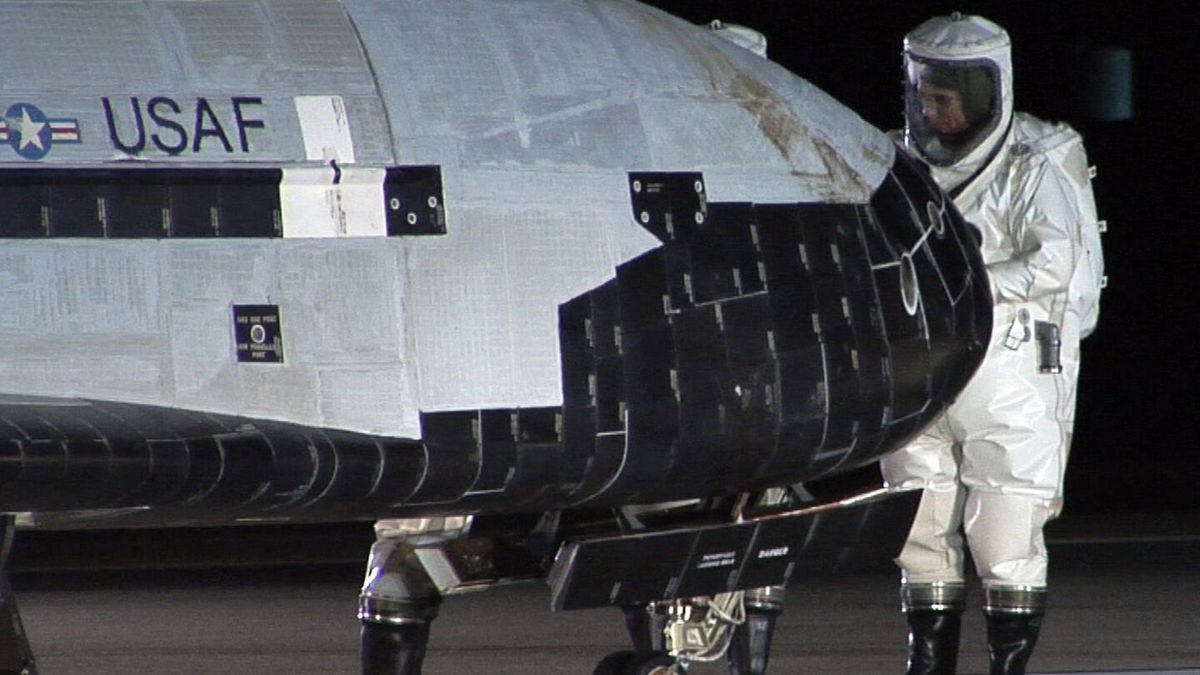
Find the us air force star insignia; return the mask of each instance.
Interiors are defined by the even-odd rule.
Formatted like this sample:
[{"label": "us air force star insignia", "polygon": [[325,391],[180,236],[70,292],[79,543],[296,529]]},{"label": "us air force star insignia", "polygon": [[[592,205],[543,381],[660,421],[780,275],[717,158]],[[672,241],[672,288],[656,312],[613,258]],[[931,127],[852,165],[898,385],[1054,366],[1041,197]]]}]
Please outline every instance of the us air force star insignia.
[{"label": "us air force star insignia", "polygon": [[21,157],[32,160],[40,160],[49,153],[54,143],[80,143],[80,133],[78,120],[69,118],[49,119],[38,107],[28,103],[17,103],[9,107],[0,123],[0,141],[6,141]]},{"label": "us air force star insignia", "polygon": [[[30,108],[27,106],[21,109],[21,120],[19,124],[19,131],[20,139],[18,147],[18,152],[25,154],[29,145],[35,145],[38,150],[44,153],[48,144],[43,142],[42,135],[48,125],[43,121],[35,121],[30,115]],[[35,110],[40,117],[40,112]]]}]

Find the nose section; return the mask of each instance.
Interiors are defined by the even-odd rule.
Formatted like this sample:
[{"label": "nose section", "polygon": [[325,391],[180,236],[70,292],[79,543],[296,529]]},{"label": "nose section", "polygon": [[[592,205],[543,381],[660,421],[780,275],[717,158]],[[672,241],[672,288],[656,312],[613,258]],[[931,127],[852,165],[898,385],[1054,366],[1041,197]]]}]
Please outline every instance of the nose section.
[{"label": "nose section", "polygon": [[[923,165],[899,150],[890,174],[870,201],[872,254],[886,330],[893,355],[892,366],[896,387],[894,394],[897,411],[915,408],[916,401],[926,401],[925,408],[942,409],[970,379],[983,357],[991,332],[991,299],[986,270],[979,251],[981,236],[977,229],[963,219],[948,196],[934,182]],[[898,282],[890,271],[893,266],[899,266]]]},{"label": "nose section", "polygon": [[990,302],[976,241],[947,198],[900,152],[895,165],[869,204],[796,204],[706,203],[701,174],[631,174],[630,185],[634,217],[663,241],[663,246],[619,267],[614,281],[564,305],[560,311],[564,389],[564,452],[589,457],[587,474],[574,496],[584,503],[655,501],[737,491],[819,478],[837,470],[862,465],[900,446],[949,402],[978,365],[990,330]]}]

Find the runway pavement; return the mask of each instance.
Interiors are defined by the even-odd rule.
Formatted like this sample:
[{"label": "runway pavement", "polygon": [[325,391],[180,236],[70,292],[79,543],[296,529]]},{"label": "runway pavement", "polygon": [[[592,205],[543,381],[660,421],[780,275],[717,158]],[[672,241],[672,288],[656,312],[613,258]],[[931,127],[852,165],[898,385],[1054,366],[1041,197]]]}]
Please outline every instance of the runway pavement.
[{"label": "runway pavement", "polygon": [[[236,673],[295,675],[357,672],[357,623],[353,615],[359,578],[358,566],[328,564],[299,567],[221,568],[90,573],[62,572],[18,573],[14,578],[17,596],[42,675],[225,675]],[[1200,538],[1180,537],[1119,542],[1074,541],[1052,545],[1052,607],[1031,667],[1039,673],[1132,671],[1180,675],[1200,672]],[[594,664],[608,652],[626,647],[620,614],[615,609],[556,613],[548,611],[549,593],[543,583],[533,582],[448,599],[434,627],[425,675],[591,674]],[[902,672],[905,632],[897,607],[894,573],[884,570],[848,578],[793,584],[775,641],[771,674],[871,675]],[[960,673],[985,673],[983,620],[974,610],[966,615]],[[699,665],[690,671],[698,675],[725,673],[717,665]]]}]

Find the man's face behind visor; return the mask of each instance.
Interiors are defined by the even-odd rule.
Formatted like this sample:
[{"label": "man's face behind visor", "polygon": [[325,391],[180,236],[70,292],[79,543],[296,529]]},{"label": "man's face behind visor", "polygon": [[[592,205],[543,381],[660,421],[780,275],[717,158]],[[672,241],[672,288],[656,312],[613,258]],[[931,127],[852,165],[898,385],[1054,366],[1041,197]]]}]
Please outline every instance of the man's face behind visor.
[{"label": "man's face behind visor", "polygon": [[944,139],[956,137],[966,131],[969,125],[964,108],[961,94],[955,90],[938,86],[922,78],[917,85],[917,93],[922,115],[933,132]]},{"label": "man's face behind visor", "polygon": [[999,98],[995,65],[988,63],[954,64],[921,62],[915,59],[907,59],[908,83],[906,90],[906,117],[908,129],[916,145],[928,161],[940,166],[950,166],[968,155],[999,125],[1000,109],[996,104]]}]

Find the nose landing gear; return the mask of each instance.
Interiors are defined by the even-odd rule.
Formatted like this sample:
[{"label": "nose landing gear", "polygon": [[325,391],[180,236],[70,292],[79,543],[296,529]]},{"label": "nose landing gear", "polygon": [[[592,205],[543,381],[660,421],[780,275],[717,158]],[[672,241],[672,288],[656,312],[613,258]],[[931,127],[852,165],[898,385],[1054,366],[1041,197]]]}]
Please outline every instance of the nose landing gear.
[{"label": "nose landing gear", "polygon": [[783,606],[783,588],[778,586],[760,588],[702,597],[623,607],[627,627],[635,649],[612,653],[598,664],[592,675],[685,675],[690,663],[719,661],[723,656],[727,662],[729,675],[765,675],[774,623]]}]

